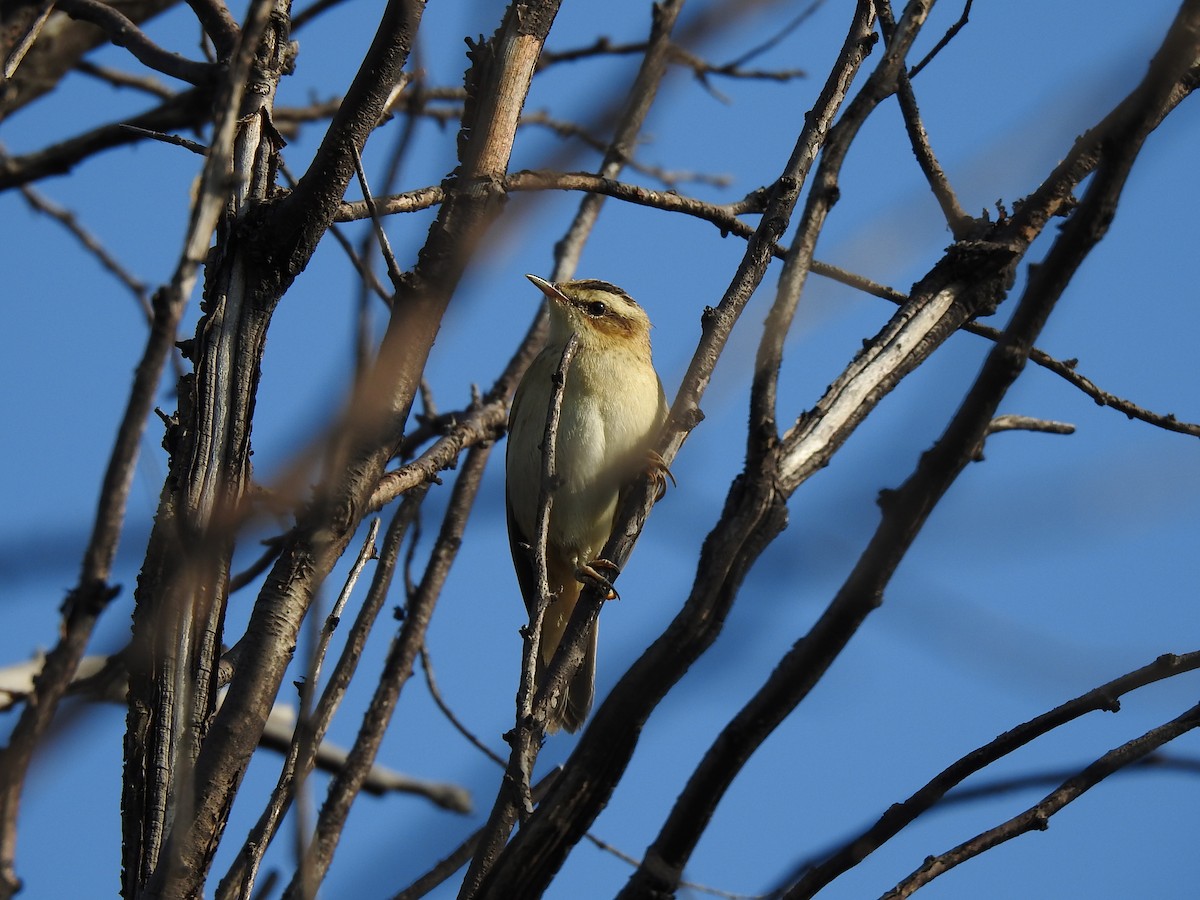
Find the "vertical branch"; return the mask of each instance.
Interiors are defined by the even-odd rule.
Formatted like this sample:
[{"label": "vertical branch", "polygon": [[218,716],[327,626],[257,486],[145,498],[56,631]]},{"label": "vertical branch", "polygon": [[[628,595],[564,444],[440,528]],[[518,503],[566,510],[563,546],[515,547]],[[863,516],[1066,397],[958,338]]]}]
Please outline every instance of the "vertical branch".
[{"label": "vertical branch", "polygon": [[130,687],[123,804],[125,897],[138,896],[158,866],[164,838],[177,815],[188,817],[192,767],[215,703],[216,674],[233,542],[229,524],[249,484],[249,432],[258,367],[245,361],[259,353],[269,316],[247,289],[245,267],[233,245],[233,226],[252,201],[264,199],[273,185],[273,170],[268,162],[277,148],[267,113],[290,51],[284,15],[270,15],[281,0],[263,0],[253,5],[236,62],[229,70],[228,96],[206,164],[183,255],[168,292],[177,298],[188,296],[218,217],[224,215],[219,245],[223,251],[206,283],[207,316],[200,323],[193,352],[197,375],[182,380],[177,424],[168,437],[172,451],[171,467],[137,589],[130,663]]},{"label": "vertical branch", "polygon": [[[195,764],[195,794],[189,796],[189,814],[174,819],[170,865],[156,868],[150,892],[157,894],[199,895],[218,844],[234,794],[260,736],[295,645],[301,617],[320,582],[348,544],[362,513],[345,522],[342,515],[349,504],[333,514],[331,504],[315,503],[291,534],[253,610],[250,629],[239,642],[244,653],[220,711],[213,717]],[[245,277],[242,332],[235,371],[249,382],[249,390],[237,399],[244,416],[230,426],[243,440],[234,447],[240,459],[248,452],[249,428],[267,324],[280,297],[311,255],[330,222],[353,171],[351,149],[360,149],[377,123],[405,62],[424,6],[418,1],[391,0],[383,13],[376,35],[311,167],[284,201],[268,202],[256,226],[239,232],[253,252],[253,266],[236,254],[221,260],[235,276]],[[271,152],[244,158],[265,177],[274,175]],[[357,470],[338,474],[371,478],[372,473]],[[255,116],[270,135],[269,118]],[[211,404],[211,398],[201,394],[201,403]],[[286,23],[286,15],[272,21]],[[211,426],[211,417],[200,422]]]},{"label": "vertical branch", "polygon": [[578,335],[572,334],[565,346],[555,372],[542,445],[542,467],[538,498],[538,513],[532,550],[534,571],[537,579],[537,598],[529,613],[530,621],[523,631],[523,652],[515,728],[504,737],[512,746],[505,774],[491,812],[479,839],[460,894],[464,899],[474,895],[506,842],[519,815],[533,813],[530,783],[545,727],[545,705],[534,708],[535,674],[538,659],[542,621],[551,600],[547,572],[547,539],[554,492],[558,483],[557,438],[566,377],[578,345]]}]

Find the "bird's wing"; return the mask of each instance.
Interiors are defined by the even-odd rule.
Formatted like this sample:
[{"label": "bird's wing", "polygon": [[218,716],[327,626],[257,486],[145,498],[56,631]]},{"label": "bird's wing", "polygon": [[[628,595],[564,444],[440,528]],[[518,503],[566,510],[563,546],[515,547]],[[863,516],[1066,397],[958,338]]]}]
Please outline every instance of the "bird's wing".
[{"label": "bird's wing", "polygon": [[515,517],[511,498],[506,490],[506,512],[510,549],[520,589],[528,610],[532,611],[537,593],[537,575],[533,562],[532,537],[524,535]]}]

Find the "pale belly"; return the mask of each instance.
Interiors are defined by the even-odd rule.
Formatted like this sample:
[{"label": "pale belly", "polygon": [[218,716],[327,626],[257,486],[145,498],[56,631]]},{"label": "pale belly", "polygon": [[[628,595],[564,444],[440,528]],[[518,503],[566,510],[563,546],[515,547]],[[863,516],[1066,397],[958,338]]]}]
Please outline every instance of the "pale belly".
[{"label": "pale belly", "polygon": [[[657,426],[659,417],[659,390],[655,381],[648,397],[644,385],[640,393],[618,373],[606,372],[606,383],[618,389],[600,392],[582,389],[597,373],[578,359],[569,376],[561,412],[556,452],[560,482],[552,504],[549,539],[578,566],[596,558],[609,536],[620,490],[644,465],[642,457],[646,441]],[[521,484],[536,485],[540,482],[541,454],[535,453],[513,455],[512,446],[537,447],[545,425],[546,407],[524,403],[512,422],[508,463],[511,484],[515,473]],[[537,488],[509,498],[522,532],[531,538],[535,530]],[[540,436],[530,441],[525,429],[532,429]]]}]

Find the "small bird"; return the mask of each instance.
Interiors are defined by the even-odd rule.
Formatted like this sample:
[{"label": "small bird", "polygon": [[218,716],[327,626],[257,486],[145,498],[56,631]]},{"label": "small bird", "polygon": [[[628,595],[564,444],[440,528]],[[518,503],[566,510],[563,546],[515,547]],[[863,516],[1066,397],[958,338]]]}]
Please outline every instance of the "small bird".
[{"label": "small bird", "polygon": [[[667,414],[665,395],[651,359],[650,320],[642,308],[623,290],[607,282],[589,279],[554,283],[533,275],[526,275],[550,299],[548,343],[528,369],[515,394],[511,411],[506,459],[507,476],[506,495],[510,548],[526,607],[532,611],[538,599],[533,554],[542,466],[542,443],[554,388],[553,378],[572,333],[578,336],[577,348],[564,384],[556,443],[557,482],[548,526],[547,573],[552,599],[542,624],[534,684],[538,686],[560,642],[581,591],[581,579],[605,581],[595,569],[613,565],[597,558],[608,539],[622,488],[647,467],[659,481],[670,474],[650,446]],[[584,661],[547,720],[547,732],[578,731],[591,709],[594,693],[598,623],[593,623]]]}]

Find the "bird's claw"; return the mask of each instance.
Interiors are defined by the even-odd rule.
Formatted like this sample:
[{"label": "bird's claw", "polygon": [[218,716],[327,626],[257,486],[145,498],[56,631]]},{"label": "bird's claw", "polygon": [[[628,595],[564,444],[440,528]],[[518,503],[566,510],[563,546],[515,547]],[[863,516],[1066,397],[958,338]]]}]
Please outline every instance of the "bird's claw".
[{"label": "bird's claw", "polygon": [[677,483],[666,462],[658,452],[653,450],[647,450],[648,476],[651,482],[656,487],[655,504],[666,496],[666,484],[669,479],[673,488],[677,488]]},{"label": "bird's claw", "polygon": [[[605,600],[621,599],[610,578],[620,574],[620,568],[614,563],[604,558],[596,558],[578,568],[575,573],[576,579],[585,584],[596,584],[605,591]],[[600,569],[606,570],[610,575],[601,574]]]}]

